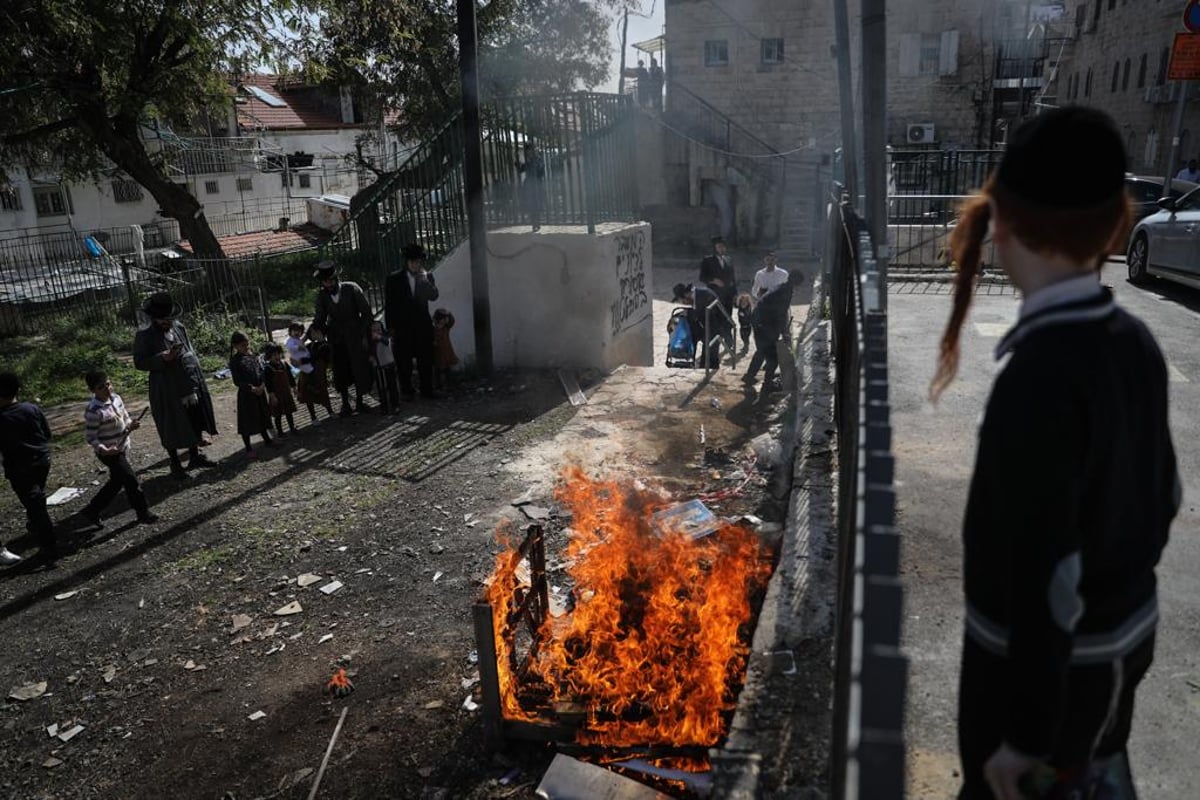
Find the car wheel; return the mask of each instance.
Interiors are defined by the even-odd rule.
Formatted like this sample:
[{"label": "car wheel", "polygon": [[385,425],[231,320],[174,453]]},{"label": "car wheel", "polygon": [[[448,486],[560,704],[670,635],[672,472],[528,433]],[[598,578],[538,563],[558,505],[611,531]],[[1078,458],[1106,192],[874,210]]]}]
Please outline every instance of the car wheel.
[{"label": "car wheel", "polygon": [[1148,266],[1148,257],[1149,253],[1147,238],[1143,232],[1135,237],[1129,248],[1127,255],[1128,282],[1138,285],[1146,283],[1149,279]]}]

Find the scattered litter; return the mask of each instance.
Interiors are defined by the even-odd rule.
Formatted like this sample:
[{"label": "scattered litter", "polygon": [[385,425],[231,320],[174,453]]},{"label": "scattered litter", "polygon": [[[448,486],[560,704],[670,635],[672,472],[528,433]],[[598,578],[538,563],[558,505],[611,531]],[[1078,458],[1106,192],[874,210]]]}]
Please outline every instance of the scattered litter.
[{"label": "scattered litter", "polygon": [[753,526],[760,526],[764,523],[762,519],[752,514],[744,514],[739,519],[739,521],[743,521]]},{"label": "scattered litter", "polygon": [[248,716],[249,721],[256,721],[264,718],[268,715],[261,710],[257,710]]},{"label": "scattered litter", "polygon": [[330,633],[326,633],[321,636],[318,641],[318,644],[322,644],[333,639],[335,634]]},{"label": "scattered litter", "polygon": [[514,781],[520,776],[522,771],[519,767],[513,767],[509,772],[499,779],[499,783],[502,785],[508,785]]},{"label": "scattered litter", "polygon": [[445,547],[439,543],[435,542],[430,547],[430,553],[435,554],[441,554],[445,552]]},{"label": "scattered litter", "polygon": [[228,368],[223,368],[216,371],[212,374],[212,377],[217,380],[222,380],[231,378],[231,370]]},{"label": "scattered litter", "polygon": [[261,632],[258,636],[260,640],[272,637],[276,634],[279,628],[279,623],[274,623],[268,628]]},{"label": "scattered litter", "polygon": [[371,572],[370,568],[361,568],[356,570],[354,574],[357,575],[364,574],[368,574]]},{"label": "scattered litter", "polygon": [[278,609],[272,613],[276,616],[288,616],[297,614],[303,611],[301,604],[297,601],[293,601]]},{"label": "scattered litter", "polygon": [[337,579],[325,585],[320,587],[320,591],[326,595],[330,595],[336,592],[345,585]]},{"label": "scattered litter", "polygon": [[470,522],[472,517],[475,516],[474,512],[469,512],[471,513],[464,514],[464,522]]},{"label": "scattered litter", "polygon": [[676,533],[688,536],[693,539],[700,539],[720,529],[724,523],[719,519],[699,500],[692,500],[671,506],[656,513],[651,516],[651,523],[661,534]]},{"label": "scattered litter", "polygon": [[577,378],[575,374],[564,369],[560,369],[557,374],[561,384],[572,406],[579,406],[587,403],[587,399],[581,389]]},{"label": "scattered litter", "polygon": [[515,507],[519,507],[533,502],[533,489],[527,489],[523,494],[511,501],[511,505]]},{"label": "scattered litter", "polygon": [[431,531],[439,533],[445,533],[446,529],[441,527],[435,526],[431,526]]},{"label": "scattered litter", "polygon": [[332,695],[339,698],[347,696],[354,691],[354,685],[347,675],[346,671],[344,667],[339,667],[337,671],[332,675],[326,686],[327,690]]},{"label": "scattered litter", "polygon": [[78,594],[78,590],[72,590],[67,592],[55,595],[54,598],[55,601],[63,601],[69,599],[74,596]]},{"label": "scattered litter", "polygon": [[142,666],[147,667],[145,666],[150,666],[154,665],[158,663],[158,659],[154,658],[148,658],[142,662]]},{"label": "scattered litter", "polygon": [[267,651],[266,651],[265,655],[271,655],[275,653],[280,652],[286,648],[286,643],[282,642],[272,647]]},{"label": "scattered litter", "polygon": [[47,506],[56,506],[64,504],[84,494],[85,490],[81,488],[69,487],[61,487],[46,498],[45,502]]},{"label": "scattered litter", "polygon": [[522,505],[521,510],[526,517],[533,521],[542,521],[550,518],[550,509],[544,507],[533,505]]},{"label": "scattered litter", "polygon": [[44,681],[40,682],[29,684],[10,690],[9,699],[20,701],[26,701],[38,698],[44,694],[48,687],[48,683]]},{"label": "scattered litter", "polygon": [[338,553],[339,552],[347,552],[348,548],[348,546],[341,546],[337,548]]},{"label": "scattered litter", "polygon": [[68,742],[85,729],[83,725],[76,724],[71,729],[57,734],[57,738],[64,743]]},{"label": "scattered litter", "polygon": [[440,700],[435,700],[427,702],[423,707],[428,710],[432,710],[441,708],[444,706],[444,702]]},{"label": "scattered litter", "polygon": [[53,723],[48,726],[46,730],[49,736],[53,738],[57,736],[59,727],[57,723]]},{"label": "scattered litter", "polygon": [[197,665],[194,661],[189,659],[183,666],[184,669],[190,671],[202,671],[207,669],[206,665]]},{"label": "scattered litter", "polygon": [[480,520],[478,519],[473,519],[465,523],[468,528],[474,528],[479,524]]},{"label": "scattered litter", "polygon": [[231,633],[236,632],[247,627],[252,623],[252,619],[250,616],[243,614],[234,614],[231,620],[232,626]]},{"label": "scattered litter", "polygon": [[111,683],[115,677],[117,669],[114,665],[108,665],[102,674],[103,680],[107,683]]},{"label": "scattered litter", "polygon": [[478,664],[479,658],[477,650],[471,650],[468,655],[467,658],[468,663],[473,664]]},{"label": "scattered litter", "polygon": [[463,689],[470,689],[481,680],[477,673],[475,676],[462,679],[461,684]]},{"label": "scattered litter", "polygon": [[479,707],[478,703],[475,702],[472,694],[468,694],[463,703],[462,708],[470,712],[476,711]]},{"label": "scattered litter", "polygon": [[53,757],[49,757],[42,763],[42,767],[49,769],[51,769],[60,765],[64,762],[60,759]]},{"label": "scattered litter", "polygon": [[437,571],[434,575],[432,581],[435,583],[442,577],[444,573],[441,571]]},{"label": "scattered litter", "polygon": [[140,598],[138,605],[138,609],[140,609],[144,608],[145,604],[145,600],[143,597],[141,600]]},{"label": "scattered litter", "polygon": [[706,433],[705,428],[702,423],[699,428],[699,442],[702,446],[706,444]]},{"label": "scattered litter", "polygon": [[781,650],[779,651],[770,651],[765,654],[772,660],[772,666],[773,670],[782,675],[793,675],[798,673],[794,654],[793,650]]},{"label": "scattered litter", "polygon": [[289,637],[288,638],[293,641],[299,638],[303,635],[303,631],[301,631],[294,634]]},{"label": "scattered litter", "polygon": [[315,769],[306,767],[284,776],[278,785],[278,789],[282,791],[300,784],[315,772]]},{"label": "scattered litter", "polygon": [[322,576],[310,573],[306,573],[299,576],[296,581],[299,586],[303,588],[323,580]]},{"label": "scattered litter", "polygon": [[555,756],[536,790],[537,796],[549,800],[565,800],[569,798],[609,798],[623,800],[656,800],[663,796],[656,790],[604,768],[584,762],[560,753]]},{"label": "scattered litter", "polygon": [[722,409],[722,404],[719,398],[714,397],[710,399],[710,406],[714,409]]}]

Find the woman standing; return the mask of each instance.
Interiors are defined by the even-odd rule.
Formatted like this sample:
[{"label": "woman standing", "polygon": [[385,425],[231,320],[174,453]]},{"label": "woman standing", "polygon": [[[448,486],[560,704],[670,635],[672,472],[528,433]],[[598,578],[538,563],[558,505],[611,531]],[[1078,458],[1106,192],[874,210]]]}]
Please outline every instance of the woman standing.
[{"label": "woman standing", "polygon": [[1099,270],[1112,243],[1124,235],[1131,215],[1124,187],[1126,160],[1120,135],[1106,114],[1072,106],[1038,115],[1016,131],[994,176],[964,211],[950,241],[958,267],[953,306],[931,392],[935,400],[954,378],[959,359],[959,336],[973,293],[982,243],[991,225],[997,260],[1023,297],[1018,322],[1000,342],[996,358],[1010,357],[995,381],[982,423],[964,523],[966,626],[960,686],[959,741],[965,779],[960,798],[1085,797],[1135,797],[1126,754],[1136,690],[1152,661],[1157,617],[1155,569],[1182,496],[1168,424],[1167,375],[1163,356],[1145,325],[1115,304],[1111,290],[1099,283]]}]

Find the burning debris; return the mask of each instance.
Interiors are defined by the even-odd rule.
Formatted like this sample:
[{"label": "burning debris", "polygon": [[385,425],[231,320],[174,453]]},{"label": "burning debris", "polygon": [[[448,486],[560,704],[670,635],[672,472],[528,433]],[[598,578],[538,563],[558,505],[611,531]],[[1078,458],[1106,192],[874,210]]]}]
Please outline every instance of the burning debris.
[{"label": "burning debris", "polygon": [[327,683],[326,686],[328,693],[335,697],[346,697],[354,691],[354,685],[347,675],[345,668],[338,668]]},{"label": "burning debris", "polygon": [[[610,481],[594,480],[575,468],[566,471],[556,491],[556,500],[572,513],[571,533],[563,560],[571,587],[565,615],[550,615],[542,532],[536,525],[523,543],[500,554],[486,592],[482,630],[490,632],[494,650],[499,711],[506,725],[523,728],[527,737],[541,725],[547,738],[617,754],[696,756],[700,766],[706,749],[722,741],[745,671],[755,596],[763,590],[772,571],[772,555],[751,530],[720,521],[701,537],[681,526],[656,525],[655,516],[672,505],[662,495]],[[489,647],[481,642],[481,664]]]}]

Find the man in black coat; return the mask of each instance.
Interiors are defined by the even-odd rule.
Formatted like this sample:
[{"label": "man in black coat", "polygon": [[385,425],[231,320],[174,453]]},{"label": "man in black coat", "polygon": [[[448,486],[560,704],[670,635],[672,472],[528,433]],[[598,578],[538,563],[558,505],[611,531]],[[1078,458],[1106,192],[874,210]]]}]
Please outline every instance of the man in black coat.
[{"label": "man in black coat", "polygon": [[439,293],[432,276],[425,268],[425,251],[419,244],[409,244],[402,250],[407,268],[389,274],[385,286],[385,325],[391,337],[403,397],[407,400],[415,399],[412,378],[413,361],[416,362],[421,397],[436,398],[432,383],[434,331],[428,303],[439,298]]},{"label": "man in black coat", "polygon": [[778,364],[777,343],[787,329],[793,288],[790,276],[785,282],[770,290],[759,299],[751,315],[753,333],[755,340],[755,351],[743,380],[750,386],[755,383],[759,369],[765,366],[765,373],[762,389],[766,391],[771,390]]},{"label": "man in black coat", "polygon": [[[713,236],[712,240],[713,252],[702,260],[700,266],[699,279],[719,300],[731,322],[737,291],[737,281],[736,274],[732,261],[728,254],[725,240],[720,236]],[[724,328],[720,329],[727,349],[733,352],[734,344],[732,326],[722,318],[723,326],[729,329],[727,336]],[[714,317],[722,316],[714,309],[713,313]]]}]

